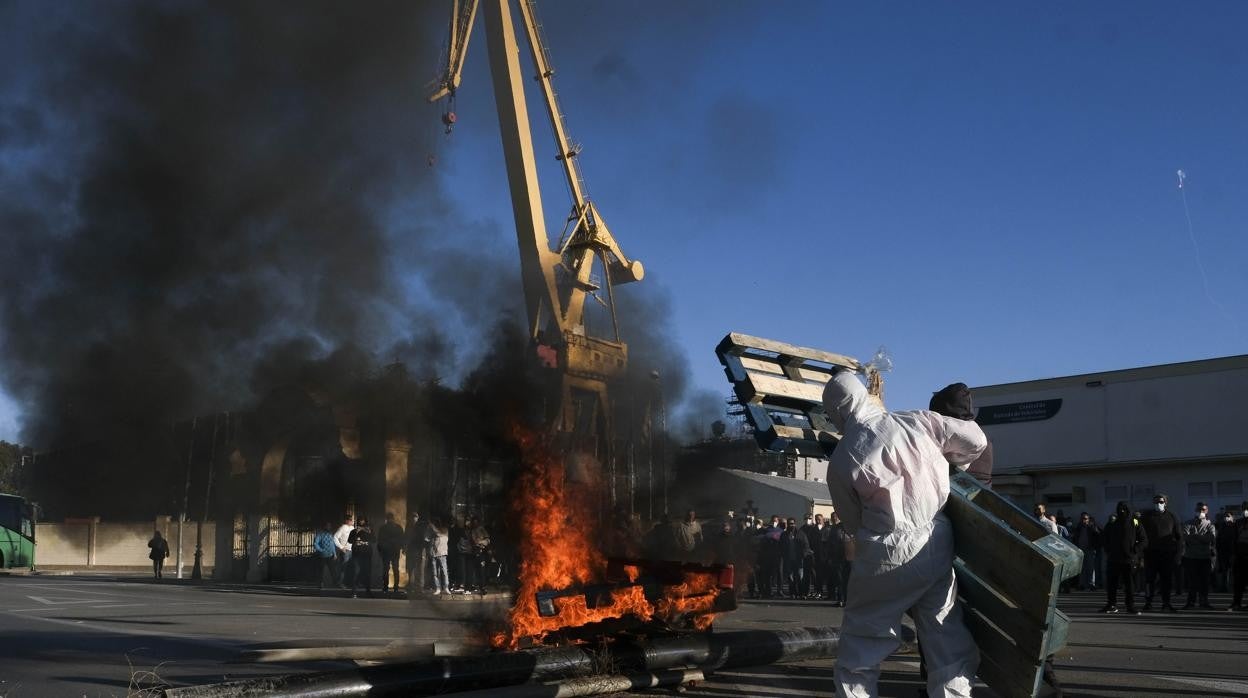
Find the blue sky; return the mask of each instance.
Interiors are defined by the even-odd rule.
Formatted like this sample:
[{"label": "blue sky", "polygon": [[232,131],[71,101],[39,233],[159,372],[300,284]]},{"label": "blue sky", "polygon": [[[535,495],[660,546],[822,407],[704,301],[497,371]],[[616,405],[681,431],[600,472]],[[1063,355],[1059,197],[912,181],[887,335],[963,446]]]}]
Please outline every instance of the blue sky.
[{"label": "blue sky", "polygon": [[[741,331],[860,356],[886,344],[898,365],[888,381],[890,406],[923,407],[930,392],[955,379],[978,385],[1244,353],[1248,329],[1248,197],[1248,46],[1242,41],[1248,6],[1228,2],[1184,7],[1154,3],[816,3],[687,5],[670,19],[649,15],[644,5],[546,3],[542,7],[563,104],[578,141],[590,190],[628,253],[644,260],[652,281],[672,292],[676,326],[698,386],[728,392],[711,349],[727,331]],[[438,157],[465,206],[505,222],[509,213],[481,44],[468,65],[458,104],[460,125]],[[1186,172],[1194,247],[1176,181],[1179,168]],[[547,215],[567,205],[554,196]],[[1197,250],[1209,283],[1206,295]]]},{"label": "blue sky", "polygon": [[[582,162],[590,193],[627,253],[646,264],[647,280],[670,294],[676,343],[687,353],[694,386],[728,394],[712,349],[725,332],[740,331],[867,358],[881,343],[890,349],[897,367],[886,381],[890,408],[924,407],[929,393],[954,380],[980,385],[1245,353],[1248,339],[1248,80],[1248,5],[1234,2],[867,3],[757,2],[618,3],[545,1],[540,7],[571,132],[584,146]],[[514,253],[510,208],[482,33],[478,27],[457,103],[457,131],[439,144],[434,168],[465,219],[493,232],[489,242]],[[567,205],[552,160],[543,161],[548,219],[558,224]],[[0,402],[0,438],[17,438],[17,408]],[[539,154],[553,150],[535,100],[530,100]],[[433,107],[412,117],[413,128],[441,129]],[[1190,235],[1175,172],[1185,170]]]}]

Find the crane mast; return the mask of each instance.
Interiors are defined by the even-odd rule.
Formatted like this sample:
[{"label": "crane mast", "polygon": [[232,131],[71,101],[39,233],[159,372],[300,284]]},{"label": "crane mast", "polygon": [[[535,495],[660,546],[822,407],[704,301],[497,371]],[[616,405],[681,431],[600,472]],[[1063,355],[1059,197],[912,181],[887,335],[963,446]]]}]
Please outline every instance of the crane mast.
[{"label": "crane mast", "polygon": [[[530,337],[536,345],[555,351],[560,375],[553,430],[567,439],[576,451],[593,453],[602,464],[611,462],[611,413],[607,382],[623,374],[627,364],[627,345],[621,341],[613,287],[643,279],[645,267],[625,255],[593,202],[588,198],[577,160],[581,148],[571,142],[553,83],[554,73],[533,0],[453,0],[446,66],[429,101],[452,98],[460,84],[463,65],[478,5],[482,5],[492,80],[517,235]],[[546,225],[538,178],[516,26],[524,33],[555,141],[556,155],[573,201],[556,244],[552,249]],[[607,308],[613,329],[610,337],[592,336],[585,326],[585,301],[591,296]],[[594,276],[595,262],[602,268],[600,285]],[[518,7],[518,24],[511,8]],[[605,289],[605,300],[597,294]]]}]

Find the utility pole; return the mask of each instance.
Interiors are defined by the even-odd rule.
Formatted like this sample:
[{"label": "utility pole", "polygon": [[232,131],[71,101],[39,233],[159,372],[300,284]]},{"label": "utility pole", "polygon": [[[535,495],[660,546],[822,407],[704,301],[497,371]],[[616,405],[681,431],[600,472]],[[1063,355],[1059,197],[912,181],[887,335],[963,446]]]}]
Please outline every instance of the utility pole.
[{"label": "utility pole", "polygon": [[186,474],[183,501],[178,519],[175,562],[176,566],[176,579],[183,579],[183,562],[182,558],[184,525],[187,517],[187,510],[189,503],[189,496],[191,484],[191,467],[197,418],[193,418],[191,428],[186,466]]},{"label": "utility pole", "polygon": [[[218,433],[219,415],[214,415],[212,438],[210,445],[210,457],[209,457],[204,499],[204,505],[197,525],[196,538],[196,550],[194,556],[194,563],[191,579],[196,580],[202,580],[202,536],[203,528],[207,515],[213,478],[215,462],[215,449]],[[228,434],[228,424],[229,414],[227,411],[226,416]]]}]

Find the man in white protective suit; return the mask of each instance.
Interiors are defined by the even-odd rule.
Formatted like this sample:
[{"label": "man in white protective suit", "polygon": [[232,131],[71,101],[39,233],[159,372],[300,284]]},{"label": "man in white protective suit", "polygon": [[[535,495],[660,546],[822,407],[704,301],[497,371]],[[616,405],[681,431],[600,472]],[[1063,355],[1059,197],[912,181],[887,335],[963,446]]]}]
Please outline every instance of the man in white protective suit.
[{"label": "man in white protective suit", "polygon": [[855,532],[857,554],[851,573],[835,673],[838,696],[876,697],[881,662],[899,647],[902,615],[911,610],[928,670],[928,691],[931,696],[971,696],[971,683],[979,664],[979,652],[963,621],[953,570],[954,544],[951,523],[942,511],[948,497],[950,464],[963,470],[985,450],[988,441],[976,422],[946,417],[930,411],[888,412],[869,394],[861,380],[852,372],[840,371],[828,382],[823,395],[826,414],[843,436],[830,458],[828,473],[829,490],[836,509],[847,529]]}]

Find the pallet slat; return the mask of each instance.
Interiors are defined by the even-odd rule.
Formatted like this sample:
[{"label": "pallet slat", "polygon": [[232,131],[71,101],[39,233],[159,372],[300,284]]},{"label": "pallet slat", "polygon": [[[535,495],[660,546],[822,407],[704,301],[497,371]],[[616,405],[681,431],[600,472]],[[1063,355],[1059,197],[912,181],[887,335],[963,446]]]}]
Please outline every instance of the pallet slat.
[{"label": "pallet slat", "polygon": [[716,347],[716,353],[754,431],[756,439],[762,449],[823,458],[839,436],[823,413],[822,394],[826,382],[836,368],[861,369],[860,362],[847,356],[731,332]]},{"label": "pallet slat", "polygon": [[969,569],[964,561],[960,559],[954,562],[958,585],[958,593],[968,607],[973,608],[991,620],[1017,648],[1022,655],[1039,660],[1047,655],[1043,633],[1043,625],[1039,624],[1016,604],[998,593]]}]

